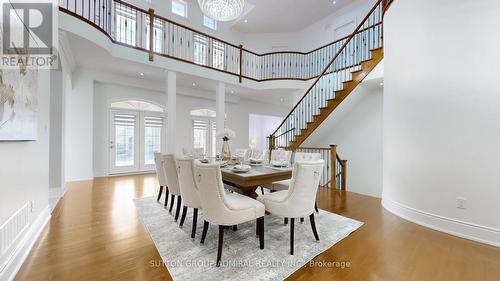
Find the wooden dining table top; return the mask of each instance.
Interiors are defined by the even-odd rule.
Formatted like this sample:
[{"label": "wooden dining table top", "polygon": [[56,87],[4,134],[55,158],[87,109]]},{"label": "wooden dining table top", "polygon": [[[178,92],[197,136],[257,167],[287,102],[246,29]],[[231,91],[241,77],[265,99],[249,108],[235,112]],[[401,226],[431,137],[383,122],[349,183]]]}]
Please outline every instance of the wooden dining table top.
[{"label": "wooden dining table top", "polygon": [[251,170],[245,173],[237,173],[231,170],[233,166],[228,166],[224,168],[221,168],[222,178],[224,183],[236,188],[235,191],[254,198],[258,196],[255,191],[259,186],[283,180],[291,179],[292,173],[292,167],[279,168],[262,165],[263,166],[251,166]]}]

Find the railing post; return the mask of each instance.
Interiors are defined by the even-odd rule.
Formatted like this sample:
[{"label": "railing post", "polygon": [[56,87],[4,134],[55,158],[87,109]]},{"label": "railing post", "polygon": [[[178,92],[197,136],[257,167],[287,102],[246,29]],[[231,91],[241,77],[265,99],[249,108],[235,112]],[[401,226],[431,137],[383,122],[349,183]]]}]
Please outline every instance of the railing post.
[{"label": "railing post", "polygon": [[243,46],[241,43],[239,46],[239,58],[240,56],[239,65],[239,83],[242,83],[243,67]]},{"label": "railing post", "polygon": [[270,135],[269,138],[269,161],[271,161],[272,150],[276,149],[275,148],[275,139],[274,135]]},{"label": "railing post", "polygon": [[337,189],[336,182],[336,173],[337,175],[336,168],[336,159],[337,151],[336,153],[337,146],[335,145],[330,145],[330,162],[331,172],[330,187],[335,189],[336,187]]},{"label": "railing post", "polygon": [[153,61],[154,59],[154,9],[149,8],[151,9],[148,10],[149,14],[149,57],[149,61]]},{"label": "railing post", "polygon": [[342,179],[341,190],[346,190],[346,182],[347,164],[347,160],[342,160],[342,171],[341,175]]}]

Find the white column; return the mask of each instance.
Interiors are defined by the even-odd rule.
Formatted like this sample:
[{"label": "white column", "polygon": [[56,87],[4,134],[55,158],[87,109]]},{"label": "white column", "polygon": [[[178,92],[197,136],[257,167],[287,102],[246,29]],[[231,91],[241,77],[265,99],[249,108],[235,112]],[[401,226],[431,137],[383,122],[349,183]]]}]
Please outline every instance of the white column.
[{"label": "white column", "polygon": [[218,82],[216,90],[216,117],[217,131],[223,130],[225,127],[225,84],[222,82]]},{"label": "white column", "polygon": [[[216,88],[216,123],[217,133],[225,128],[225,84],[222,82],[218,82]],[[216,147],[218,152],[221,149],[222,141],[218,139],[217,138],[217,142]]]},{"label": "white column", "polygon": [[166,115],[167,122],[166,131],[166,153],[176,153],[175,131],[176,133],[176,72],[166,71],[166,110],[167,108]]}]

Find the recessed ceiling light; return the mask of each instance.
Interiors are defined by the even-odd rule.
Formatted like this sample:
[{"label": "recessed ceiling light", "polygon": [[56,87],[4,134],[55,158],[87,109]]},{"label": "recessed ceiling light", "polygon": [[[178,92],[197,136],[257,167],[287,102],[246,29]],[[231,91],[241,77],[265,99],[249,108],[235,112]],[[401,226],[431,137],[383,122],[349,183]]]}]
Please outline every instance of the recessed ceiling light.
[{"label": "recessed ceiling light", "polygon": [[381,81],[380,86],[383,86],[385,84],[382,82]]},{"label": "recessed ceiling light", "polygon": [[334,4],[335,4],[338,2],[336,1],[331,2]]},{"label": "recessed ceiling light", "polygon": [[236,92],[233,90],[231,90],[231,94],[234,94]]},{"label": "recessed ceiling light", "polygon": [[248,23],[248,19],[246,19],[245,18],[244,23]]},{"label": "recessed ceiling light", "polygon": [[144,76],[144,72],[143,74],[141,71],[140,76]]},{"label": "recessed ceiling light", "polygon": [[196,87],[196,83],[193,82],[192,86],[193,85],[195,87]]}]

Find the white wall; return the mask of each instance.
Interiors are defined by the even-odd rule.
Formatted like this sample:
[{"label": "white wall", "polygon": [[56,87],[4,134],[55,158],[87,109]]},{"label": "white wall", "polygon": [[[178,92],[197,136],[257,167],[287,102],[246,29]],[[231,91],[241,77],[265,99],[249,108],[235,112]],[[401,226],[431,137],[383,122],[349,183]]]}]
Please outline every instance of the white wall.
[{"label": "white wall", "polygon": [[[130,99],[147,100],[165,106],[165,94],[154,87],[148,87],[138,83],[141,87],[135,87],[127,85],[126,78],[122,76],[123,83],[97,82],[87,70],[80,70],[78,74],[74,75],[75,85],[72,96],[75,100],[68,104],[74,103],[66,110],[72,112],[66,123],[68,127],[69,136],[66,147],[67,155],[66,161],[68,166],[82,171],[72,178],[68,176],[67,180],[89,179],[99,176],[106,176],[108,172],[108,106],[111,101]],[[236,132],[237,138],[231,141],[232,149],[249,147],[249,113],[265,115],[283,116],[288,112],[288,108],[244,99],[233,99],[226,99],[226,126]],[[176,151],[179,155],[184,147],[188,147],[191,136],[191,118],[189,114],[191,110],[203,108],[215,109],[215,88],[213,95],[205,93],[205,97],[200,97],[200,93],[195,93],[191,96],[184,94],[177,96],[177,119],[176,144]],[[77,83],[83,83],[84,80],[86,87],[78,87]],[[75,154],[79,154],[78,158],[68,157]],[[185,93],[189,89],[177,89]],[[88,87],[89,80],[94,86]],[[71,126],[79,130],[69,130]],[[70,169],[66,175],[70,175]],[[115,81],[119,80],[117,76]]]},{"label": "white wall", "polygon": [[341,158],[347,160],[347,190],[349,191],[377,197],[381,197],[382,193],[382,151],[383,141],[382,137],[383,129],[383,98],[382,89],[368,89],[362,86],[358,86],[303,144],[304,147],[328,147],[332,144],[336,144],[338,153]]},{"label": "white wall", "polygon": [[307,52],[339,39],[339,36],[334,33],[336,29],[349,23],[352,23],[351,27],[349,32],[353,32],[356,27],[359,23],[366,15],[376,2],[375,0],[359,0],[353,1],[348,5],[336,11],[330,15],[297,32],[279,33],[268,33],[242,34],[245,48],[258,53],[271,52],[273,47],[288,47],[292,51],[298,51]]},{"label": "white wall", "polygon": [[66,147],[65,164],[65,169],[66,181],[73,181],[89,179],[93,178],[92,156],[93,146],[93,99],[94,83],[89,73],[77,69],[73,76],[73,84],[66,94],[66,106],[65,113],[66,117],[65,132],[65,143]]},{"label": "white wall", "polygon": [[[446,0],[396,0],[390,8],[384,20],[385,85],[384,100],[384,159],[383,200],[384,206],[394,213],[418,223],[447,232],[500,246],[500,127],[500,86],[498,76],[500,37],[496,35],[500,26],[500,2],[495,0],[460,1]],[[466,210],[457,208],[457,197],[467,198]]]},{"label": "white wall", "polygon": [[50,101],[50,70],[39,70],[38,81],[38,104],[37,115],[38,129],[36,141],[13,142],[0,142],[0,226],[25,204],[31,201],[33,202],[33,209],[30,215],[30,224],[21,237],[6,254],[0,257],[0,280],[7,280],[15,275],[24,258],[28,253],[41,230],[50,217],[49,198],[49,173]]},{"label": "white wall", "polygon": [[19,142],[0,142],[0,157],[1,161],[0,176],[0,225],[23,205],[27,202],[33,200],[35,204],[35,208],[32,218],[36,218],[40,213],[48,204],[49,180],[49,134],[50,124],[49,120],[50,98],[50,72],[46,70],[40,70],[38,77],[38,134],[37,141]]}]

